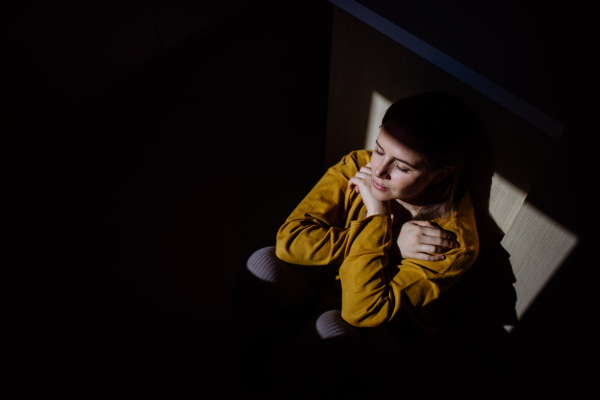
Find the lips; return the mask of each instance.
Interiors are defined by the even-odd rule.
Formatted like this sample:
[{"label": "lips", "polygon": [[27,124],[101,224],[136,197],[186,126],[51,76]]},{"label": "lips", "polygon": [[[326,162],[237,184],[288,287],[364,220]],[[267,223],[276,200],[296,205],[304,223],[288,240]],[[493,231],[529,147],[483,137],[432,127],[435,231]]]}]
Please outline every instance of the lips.
[{"label": "lips", "polygon": [[387,191],[390,189],[376,183],[374,179],[372,182],[372,185],[378,190],[383,191]]}]

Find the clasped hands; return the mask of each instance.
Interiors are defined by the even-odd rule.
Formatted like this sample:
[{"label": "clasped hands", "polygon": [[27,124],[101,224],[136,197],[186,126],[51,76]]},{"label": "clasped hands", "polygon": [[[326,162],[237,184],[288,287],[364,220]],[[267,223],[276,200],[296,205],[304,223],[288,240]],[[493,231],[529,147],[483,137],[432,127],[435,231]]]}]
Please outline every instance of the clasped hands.
[{"label": "clasped hands", "polygon": [[[441,261],[446,257],[441,254],[460,246],[456,239],[455,235],[436,226],[428,221],[412,220],[403,223],[399,231],[394,230],[394,239],[390,253],[399,257],[430,261]],[[348,187],[361,194],[364,203],[367,210],[367,216],[380,214],[389,215],[394,222],[394,215],[389,201],[381,201],[375,198],[371,192],[372,184],[372,171],[370,163],[360,169],[349,181]]]}]

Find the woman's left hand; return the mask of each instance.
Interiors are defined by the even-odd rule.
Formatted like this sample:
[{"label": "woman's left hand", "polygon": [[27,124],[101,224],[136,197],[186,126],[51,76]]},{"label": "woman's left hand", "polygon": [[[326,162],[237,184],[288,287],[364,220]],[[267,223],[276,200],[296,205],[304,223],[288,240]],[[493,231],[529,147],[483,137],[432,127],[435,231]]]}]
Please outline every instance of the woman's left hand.
[{"label": "woman's left hand", "polygon": [[374,197],[371,190],[372,186],[372,172],[370,163],[361,168],[355,175],[354,177],[349,180],[348,187],[355,190],[356,192],[361,194],[364,203],[367,209],[367,216],[381,214],[391,216],[391,211],[389,201],[382,202]]},{"label": "woman's left hand", "polygon": [[396,241],[392,246],[393,253],[403,258],[409,258],[427,261],[440,261],[445,259],[444,253],[461,246],[456,239],[456,235],[452,232],[443,230],[428,221],[414,220],[403,224],[401,229],[398,233]]}]

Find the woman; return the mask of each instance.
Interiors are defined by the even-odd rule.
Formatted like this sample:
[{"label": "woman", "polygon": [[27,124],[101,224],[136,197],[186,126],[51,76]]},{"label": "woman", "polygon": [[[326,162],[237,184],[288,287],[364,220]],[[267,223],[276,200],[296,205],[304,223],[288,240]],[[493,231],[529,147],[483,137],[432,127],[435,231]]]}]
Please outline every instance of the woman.
[{"label": "woman", "polygon": [[[322,381],[363,378],[378,379],[366,365],[380,365],[394,355],[394,360],[415,356],[431,348],[438,326],[439,317],[435,312],[439,299],[469,268],[477,257],[479,243],[471,200],[465,185],[463,167],[468,143],[469,121],[459,104],[449,94],[427,93],[397,101],[386,111],[374,151],[361,150],[350,153],[329,170],[286,220],[278,232],[276,247],[261,249],[249,259],[247,267],[252,274],[268,284],[266,288],[271,306],[282,315],[298,309],[315,314],[291,339],[278,344],[271,367],[281,381],[292,381],[308,369],[304,378]],[[298,370],[293,374],[281,367],[287,359]],[[358,359],[362,360],[360,368],[347,367]]]}]

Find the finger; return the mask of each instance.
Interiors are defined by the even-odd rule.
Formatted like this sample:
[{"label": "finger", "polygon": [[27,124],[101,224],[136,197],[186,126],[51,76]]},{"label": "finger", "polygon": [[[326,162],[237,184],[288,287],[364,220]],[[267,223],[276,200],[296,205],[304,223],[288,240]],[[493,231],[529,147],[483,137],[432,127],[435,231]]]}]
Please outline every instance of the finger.
[{"label": "finger", "polygon": [[362,179],[371,178],[372,175],[361,170],[362,171],[357,171],[354,177],[355,178],[360,178]]},{"label": "finger", "polygon": [[460,247],[460,244],[454,240],[446,239],[440,237],[436,237],[432,236],[422,235],[420,238],[420,244],[434,245],[450,249],[452,248],[456,248]]},{"label": "finger", "polygon": [[436,227],[431,223],[431,222],[423,220],[415,220],[409,222],[413,224],[425,227],[429,227],[437,229],[440,229]]},{"label": "finger", "polygon": [[432,255],[424,253],[418,253],[413,256],[415,257],[409,257],[416,259],[426,261],[441,261],[445,259],[445,256],[441,255]]},{"label": "finger", "polygon": [[445,247],[441,246],[429,245],[421,245],[418,247],[421,252],[428,253],[432,253],[439,254],[447,252],[449,249]]},{"label": "finger", "polygon": [[434,226],[432,227],[423,227],[423,232],[425,235],[440,238],[451,240],[455,240],[456,236],[453,232],[445,231],[440,228]]},{"label": "finger", "polygon": [[448,239],[440,239],[440,241],[436,244],[439,246],[441,246],[449,249],[456,248],[460,247],[460,244],[456,241]]},{"label": "finger", "polygon": [[363,190],[367,190],[370,188],[371,184],[371,176],[361,172],[357,172],[356,174],[351,180],[356,186],[362,188]]},{"label": "finger", "polygon": [[429,236],[441,237],[452,240],[456,240],[456,234],[453,232],[444,230],[428,221],[416,220],[411,222],[412,224],[420,226],[424,228],[428,228],[427,232]]},{"label": "finger", "polygon": [[372,171],[370,167],[365,166],[361,168],[360,171],[361,172],[371,175],[372,175]]},{"label": "finger", "polygon": [[361,183],[361,179],[360,178],[355,176],[355,177],[350,178],[348,184],[353,186],[357,186]]},{"label": "finger", "polygon": [[456,248],[460,247],[460,243],[450,236],[438,236],[437,234],[431,235],[424,233],[420,238],[420,242],[423,243],[432,244],[452,248]]},{"label": "finger", "polygon": [[359,177],[356,176],[351,178],[350,179],[348,184],[350,189],[353,187],[356,192],[356,193],[360,193],[360,185],[364,185],[365,184],[364,180]]}]

